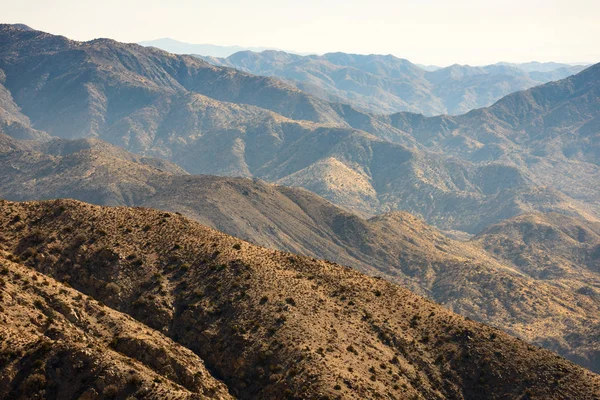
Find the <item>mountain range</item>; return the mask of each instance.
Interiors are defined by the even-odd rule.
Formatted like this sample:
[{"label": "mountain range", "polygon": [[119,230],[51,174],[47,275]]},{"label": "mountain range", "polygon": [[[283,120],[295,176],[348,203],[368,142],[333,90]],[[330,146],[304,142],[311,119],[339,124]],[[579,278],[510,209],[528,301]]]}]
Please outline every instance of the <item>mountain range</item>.
[{"label": "mountain range", "polygon": [[456,116],[427,117],[406,112],[386,116],[366,113],[347,105],[326,102],[306,94],[278,80],[211,65],[190,56],[176,56],[159,50],[102,39],[83,43],[36,31],[28,31],[5,25],[0,28],[3,105],[7,103],[2,118],[3,131],[13,137],[35,139],[53,136],[66,138],[97,137],[140,154],[168,159],[191,173],[254,177],[285,185],[304,187],[347,209],[365,216],[402,209],[419,215],[440,228],[475,233],[496,222],[522,213],[555,211],[594,220],[598,218],[599,185],[585,183],[598,181],[598,64],[564,80],[509,95],[491,107]]},{"label": "mountain range", "polygon": [[442,68],[423,68],[408,61],[391,55],[365,55],[341,53],[302,56],[274,50],[259,51],[241,51],[224,58],[205,55],[200,57],[215,65],[224,66],[259,75],[278,77],[306,92],[324,100],[342,102],[373,113],[384,114],[406,111],[421,113],[430,116],[442,114],[461,114],[473,109],[488,106],[508,94],[555,80],[563,79],[580,71],[586,67],[555,63],[535,63],[515,64],[501,63],[478,67],[456,64]]},{"label": "mountain range", "polygon": [[[337,96],[321,96],[290,81],[211,64],[199,58],[106,39],[78,42],[18,25],[0,25],[0,199],[0,252],[3,320],[0,333],[0,392],[13,399],[33,393],[61,398],[136,397],[162,398],[171,390],[176,398],[390,397],[479,398],[595,398],[599,378],[534,345],[545,347],[592,371],[600,372],[600,163],[600,63],[571,76],[504,96],[490,106],[455,115],[427,116],[406,111],[389,114],[368,111]],[[374,74],[412,74],[452,91],[452,81],[495,74],[491,68],[426,71],[396,58],[328,54],[318,60]],[[498,64],[495,71],[520,71],[528,77],[556,74],[555,65],[532,64],[521,66]],[[63,200],[36,201],[69,197],[95,205]]]},{"label": "mountain range", "polygon": [[257,247],[198,224],[177,215],[149,209],[93,206],[71,200],[18,203],[0,201],[2,306],[0,384],[2,398],[43,397],[71,397],[222,398],[378,398],[382,397],[445,398],[596,398],[600,387],[600,377],[549,352],[528,344],[482,324],[470,321],[395,285],[331,263]]}]

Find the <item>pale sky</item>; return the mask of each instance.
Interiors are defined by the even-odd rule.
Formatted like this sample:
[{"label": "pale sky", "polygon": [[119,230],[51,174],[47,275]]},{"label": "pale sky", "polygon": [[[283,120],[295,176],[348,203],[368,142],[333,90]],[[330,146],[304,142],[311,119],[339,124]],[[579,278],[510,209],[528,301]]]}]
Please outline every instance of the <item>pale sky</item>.
[{"label": "pale sky", "polygon": [[190,43],[273,47],[305,53],[321,53],[337,51],[366,54],[392,54],[416,63],[445,66],[453,63],[479,65],[499,62],[554,61],[571,63],[600,61],[600,0],[420,0],[416,1],[394,0],[217,0],[173,0],[169,1],[147,0],[0,0],[0,22],[26,24],[34,28],[78,40],[106,37],[125,42],[135,42],[167,37]]}]

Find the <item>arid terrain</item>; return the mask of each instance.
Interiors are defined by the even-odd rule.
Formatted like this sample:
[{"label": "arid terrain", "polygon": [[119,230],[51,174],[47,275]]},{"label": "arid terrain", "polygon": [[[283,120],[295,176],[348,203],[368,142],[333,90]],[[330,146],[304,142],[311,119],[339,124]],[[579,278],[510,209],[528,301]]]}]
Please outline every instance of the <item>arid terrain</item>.
[{"label": "arid terrain", "polygon": [[[433,300],[460,314],[498,327],[529,342],[544,346],[594,371],[600,371],[600,351],[595,332],[600,332],[600,305],[592,293],[596,293],[599,276],[597,268],[582,275],[577,259],[566,267],[571,277],[568,281],[556,274],[548,277],[514,265],[507,255],[510,250],[485,252],[491,248],[482,239],[504,241],[499,229],[493,228],[467,243],[452,240],[421,220],[407,213],[396,212],[365,219],[346,211],[303,189],[284,187],[242,178],[187,175],[175,166],[153,159],[139,157],[94,139],[70,141],[58,140],[43,143],[18,141],[1,135],[3,147],[0,151],[0,165],[6,172],[0,183],[0,197],[15,200],[35,200],[62,197],[108,205],[144,206],[180,213],[221,231],[265,247],[328,260],[352,267],[364,273],[397,283]],[[571,253],[566,246],[555,246],[555,259]],[[588,247],[593,254],[594,241]]]},{"label": "arid terrain", "polygon": [[124,399],[600,399],[600,115],[600,64],[500,63],[478,67],[455,65],[447,67],[419,66],[393,56],[329,53],[319,56],[301,56],[279,51],[241,52],[224,59],[183,54],[106,39],[78,41],[16,24],[0,24],[0,399]]},{"label": "arid terrain", "polygon": [[[27,332],[21,351],[14,351],[13,336],[2,333],[3,376],[27,363],[31,367],[2,385],[17,395],[25,387],[42,395],[48,390],[63,394],[86,386],[91,391],[110,391],[117,396],[144,390],[156,397],[169,386],[183,397],[192,394],[227,397],[227,391],[193,359],[199,356],[213,376],[222,380],[232,395],[244,398],[320,397],[469,398],[520,398],[598,398],[600,378],[551,353],[476,322],[470,321],[395,285],[334,264],[257,247],[173,214],[146,209],[106,208],[63,200],[38,203],[1,203],[3,286],[2,307],[12,310],[2,318],[16,323],[2,325]],[[83,351],[80,336],[86,337],[88,357],[97,363],[70,365],[69,358],[52,367],[55,350],[73,354]],[[72,384],[51,376],[63,364],[65,374],[73,367]],[[28,305],[29,319],[19,312],[18,302]],[[186,372],[170,375],[176,368]],[[103,369],[112,370],[108,379]]]}]

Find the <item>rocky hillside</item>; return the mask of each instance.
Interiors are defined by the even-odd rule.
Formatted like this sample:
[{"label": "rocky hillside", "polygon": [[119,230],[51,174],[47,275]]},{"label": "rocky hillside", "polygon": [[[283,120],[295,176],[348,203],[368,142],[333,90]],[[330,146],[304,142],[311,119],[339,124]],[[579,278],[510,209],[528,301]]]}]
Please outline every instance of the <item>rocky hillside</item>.
[{"label": "rocky hillside", "polygon": [[[2,357],[11,360],[2,370],[17,394],[48,390],[67,395],[71,389],[51,375],[58,370],[47,366],[58,358],[51,356],[62,351],[75,358],[59,358],[65,369],[77,368],[71,379],[95,379],[89,390],[102,390],[120,398],[147,388],[149,378],[156,382],[147,392],[159,397],[163,387],[185,396],[192,392],[226,398],[227,394],[193,358],[200,357],[211,375],[222,379],[231,395],[242,398],[338,398],[482,398],[598,398],[600,378],[549,352],[527,344],[494,329],[466,319],[397,286],[330,263],[257,247],[172,214],[147,209],[105,208],[65,200],[40,203],[1,202],[3,286],[4,329],[24,329],[18,317],[25,307],[39,323],[23,338],[37,344],[14,356],[13,336],[2,337]],[[90,346],[81,352],[69,338],[87,336]],[[109,378],[100,378],[102,369],[115,365]],[[187,373],[170,374],[176,366]],[[82,362],[85,358],[100,360],[95,364]],[[154,339],[140,343],[140,335]],[[92,298],[78,296],[76,290]],[[131,359],[132,367],[122,367]]]},{"label": "rocky hillside", "polygon": [[215,65],[231,67],[249,73],[281,78],[305,92],[325,100],[342,102],[379,114],[386,114],[407,111],[429,115],[449,114],[453,115],[465,113],[473,109],[489,106],[506,95],[551,81],[565,78],[582,70],[584,66],[530,64],[522,66],[515,64],[498,64],[479,67],[455,65],[428,71],[406,60],[389,55],[365,55],[338,53],[302,56],[281,51],[268,50],[260,52],[241,51],[224,58],[197,56]]},{"label": "rocky hillside", "polygon": [[1,250],[0,255],[0,308],[2,312],[0,328],[0,399],[69,398],[124,398],[131,395],[136,398],[163,399],[167,397],[181,399],[232,399],[225,385],[214,378],[206,369],[202,360],[193,352],[127,315],[119,312],[61,282],[21,264],[13,254]]},{"label": "rocky hillside", "polygon": [[[0,24],[0,80],[12,95],[14,100],[37,127],[53,135],[70,138],[86,135],[101,135],[112,129],[113,134],[123,134],[123,124],[139,129],[137,118],[144,112],[146,118],[162,120],[169,116],[170,106],[175,102],[192,102],[205,96],[217,101],[218,107],[227,107],[219,102],[253,105],[292,119],[310,121],[342,127],[351,127],[352,118],[369,120],[370,116],[349,107],[320,100],[276,79],[252,75],[228,68],[217,67],[191,56],[176,55],[154,48],[146,48],[138,45],[121,43],[108,39],[99,39],[86,42],[76,42],[63,37],[12,25]],[[174,123],[169,118],[163,123],[153,124],[147,121],[143,125],[147,141],[166,133],[160,129],[164,123]],[[194,103],[178,111],[183,115],[196,112]],[[134,131],[130,140],[145,141]],[[62,113],[69,113],[70,119],[61,118]]]},{"label": "rocky hillside", "polygon": [[491,226],[472,239],[498,258],[509,262],[521,271],[538,279],[559,282],[566,286],[576,282],[580,284],[578,291],[600,299],[600,224],[589,221],[554,213],[525,215],[513,218]]},{"label": "rocky hillside", "polygon": [[188,175],[169,163],[133,155],[98,140],[55,140],[43,143],[18,141],[4,136],[0,150],[0,166],[6,172],[0,179],[0,197],[14,200],[33,200],[57,197],[73,198],[102,205],[146,206],[181,213],[204,224],[259,245],[341,263],[367,274],[382,277],[430,298],[461,314],[503,329],[532,343],[541,344],[593,370],[600,368],[596,342],[585,334],[590,326],[597,326],[600,306],[582,291],[582,282],[563,283],[558,278],[545,280],[534,274],[526,274],[506,261],[497,262],[477,245],[450,240],[435,229],[409,214],[396,212],[365,219],[346,211],[303,189],[284,187],[250,179]]}]

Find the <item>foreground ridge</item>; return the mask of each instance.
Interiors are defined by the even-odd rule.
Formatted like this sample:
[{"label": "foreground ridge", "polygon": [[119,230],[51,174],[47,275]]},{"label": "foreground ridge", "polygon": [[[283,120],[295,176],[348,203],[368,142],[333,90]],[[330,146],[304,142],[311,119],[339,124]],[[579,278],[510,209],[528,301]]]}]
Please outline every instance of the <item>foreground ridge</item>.
[{"label": "foreground ridge", "polygon": [[[465,319],[398,286],[331,263],[257,247],[174,214],[147,209],[119,207],[101,207],[68,200],[22,203],[0,202],[0,242],[10,258],[69,285],[115,310],[127,314],[154,330],[150,334],[161,340],[158,331],[196,353],[215,377],[223,379],[233,395],[242,398],[375,398],[384,396],[394,398],[599,398],[600,378],[550,352],[525,343],[488,326]],[[120,353],[127,353],[127,331],[116,332],[110,343]],[[34,292],[39,285],[8,283],[11,292],[19,290],[28,295],[29,286]],[[4,293],[2,306],[16,316],[19,312]],[[15,281],[14,272],[26,268],[10,262],[7,280]],[[219,387],[205,374],[208,387]],[[95,310],[98,302],[89,300]],[[188,357],[195,357],[180,349]]]}]

